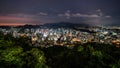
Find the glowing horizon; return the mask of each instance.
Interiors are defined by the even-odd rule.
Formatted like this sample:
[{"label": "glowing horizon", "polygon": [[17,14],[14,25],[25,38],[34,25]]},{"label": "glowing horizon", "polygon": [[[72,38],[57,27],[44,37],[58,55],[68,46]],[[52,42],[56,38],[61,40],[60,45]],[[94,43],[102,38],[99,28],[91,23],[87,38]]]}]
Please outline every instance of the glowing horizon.
[{"label": "glowing horizon", "polygon": [[[16,23],[12,23],[8,24],[6,23],[2,23],[4,24],[0,24],[0,26],[22,26],[26,24]],[[31,23],[31,25],[32,25],[32,24]]]}]

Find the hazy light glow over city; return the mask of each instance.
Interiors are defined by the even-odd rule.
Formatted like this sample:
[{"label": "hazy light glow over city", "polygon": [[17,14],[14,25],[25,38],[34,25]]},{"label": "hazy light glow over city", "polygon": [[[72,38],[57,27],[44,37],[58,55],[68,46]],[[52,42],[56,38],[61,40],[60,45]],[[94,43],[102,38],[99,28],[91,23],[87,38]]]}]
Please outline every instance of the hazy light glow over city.
[{"label": "hazy light glow over city", "polygon": [[83,23],[91,25],[120,25],[120,7],[120,0],[91,0],[93,1],[87,0],[1,0],[0,3],[0,25],[16,25],[33,24],[38,24],[51,23],[55,23],[63,21],[67,22],[78,23]]}]

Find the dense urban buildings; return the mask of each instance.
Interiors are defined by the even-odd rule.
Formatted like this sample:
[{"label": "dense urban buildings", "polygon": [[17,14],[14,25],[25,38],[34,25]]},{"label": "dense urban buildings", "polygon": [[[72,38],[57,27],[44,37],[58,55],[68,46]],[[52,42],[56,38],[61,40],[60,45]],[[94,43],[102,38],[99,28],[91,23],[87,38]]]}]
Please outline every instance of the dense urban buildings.
[{"label": "dense urban buildings", "polygon": [[62,27],[54,28],[50,28],[43,26],[45,27],[33,28],[29,28],[21,29],[25,27],[24,26],[22,27],[18,27],[20,28],[14,27],[10,27],[10,29],[1,28],[0,31],[5,34],[3,35],[10,34],[14,37],[16,38],[23,37],[27,36],[28,37],[31,39],[31,46],[35,46],[40,47],[38,46],[45,47],[49,47],[55,45],[65,46],[70,47],[75,45],[73,44],[81,44],[94,42],[95,43],[113,44],[117,44],[116,45],[118,48],[120,45],[120,27],[115,27],[95,26],[83,27],[67,28]]}]

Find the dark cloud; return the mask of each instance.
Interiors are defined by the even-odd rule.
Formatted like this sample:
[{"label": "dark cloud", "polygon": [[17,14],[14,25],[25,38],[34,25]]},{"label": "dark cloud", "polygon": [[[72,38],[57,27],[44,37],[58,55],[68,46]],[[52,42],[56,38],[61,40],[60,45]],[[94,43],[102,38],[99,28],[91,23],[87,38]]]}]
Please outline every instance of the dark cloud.
[{"label": "dark cloud", "polygon": [[9,24],[12,23],[12,22],[17,24],[17,22],[24,24],[25,23],[31,24],[33,23],[38,24],[45,23],[58,22],[62,21],[77,22],[82,22],[90,24],[95,24],[93,23],[102,24],[120,24],[119,21],[120,23],[119,17],[120,19],[120,6],[120,0],[87,0],[0,0],[0,24],[6,23],[9,22]]}]

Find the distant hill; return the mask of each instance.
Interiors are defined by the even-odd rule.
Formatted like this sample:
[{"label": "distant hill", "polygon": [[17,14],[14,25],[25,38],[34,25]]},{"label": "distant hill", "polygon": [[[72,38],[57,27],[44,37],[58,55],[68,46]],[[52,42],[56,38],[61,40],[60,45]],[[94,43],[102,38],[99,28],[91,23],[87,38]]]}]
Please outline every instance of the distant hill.
[{"label": "distant hill", "polygon": [[90,25],[84,24],[75,23],[65,22],[61,22],[59,23],[48,23],[43,25],[43,27],[52,28],[58,28],[63,27],[64,28],[68,28],[81,27],[86,27]]},{"label": "distant hill", "polygon": [[10,29],[12,27],[8,26],[0,26],[0,28],[6,29]]},{"label": "distant hill", "polygon": [[[34,28],[45,28],[43,27],[48,28],[62,28],[60,27],[65,28],[69,28],[82,27],[88,27],[90,25],[84,24],[75,23],[65,22],[61,22],[57,23],[48,23],[41,25],[31,25],[27,24],[23,26],[13,26],[16,28],[23,28],[21,29],[29,28],[27,29]],[[10,26],[0,26],[0,28],[8,28],[8,29],[12,27]]]}]

